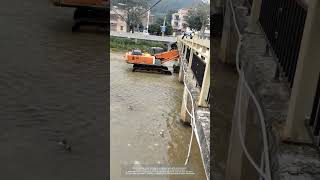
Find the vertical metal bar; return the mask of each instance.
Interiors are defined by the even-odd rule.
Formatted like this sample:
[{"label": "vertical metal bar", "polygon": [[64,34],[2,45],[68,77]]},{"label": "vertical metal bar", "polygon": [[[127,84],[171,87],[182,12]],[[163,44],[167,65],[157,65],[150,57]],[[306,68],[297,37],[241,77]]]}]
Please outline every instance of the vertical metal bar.
[{"label": "vertical metal bar", "polygon": [[295,29],[293,36],[292,52],[291,55],[292,61],[291,65],[289,69],[289,73],[288,79],[290,83],[290,86],[292,86],[293,82],[293,78],[295,73],[296,65],[298,57],[298,48],[300,44],[299,40],[298,39],[299,33],[299,29],[302,13],[301,14],[302,7],[301,7],[295,2],[294,2],[296,7],[295,9],[295,13],[294,15],[296,22],[294,25],[294,31]]},{"label": "vertical metal bar", "polygon": [[279,6],[277,10],[278,10],[277,18],[278,20],[277,26],[279,27],[280,26],[277,31],[278,31],[278,37],[274,50],[277,55],[278,59],[281,59],[280,55],[281,53],[281,44],[283,40],[284,34],[284,28],[282,28],[283,24],[282,25],[283,21],[283,15],[284,11],[283,6],[284,2],[283,0],[279,0]]},{"label": "vertical metal bar", "polygon": [[266,43],[264,56],[266,56],[266,57],[270,55],[270,45],[267,43]]},{"label": "vertical metal bar", "polygon": [[291,3],[294,1],[289,1],[288,11],[289,15],[289,20],[288,18],[289,23],[287,36],[288,42],[286,46],[287,46],[287,54],[286,59],[287,57],[286,63],[283,68],[285,73],[288,78],[289,75],[289,70],[292,63],[292,52],[293,54],[292,46],[294,42],[293,41],[293,35],[295,30],[294,25],[296,20],[295,19],[295,12],[296,8],[295,4]]},{"label": "vertical metal bar", "polygon": [[316,119],[318,106],[319,105],[320,95],[320,73],[319,76],[317,86],[316,93],[314,99],[313,106],[310,118],[309,125],[313,126]]},{"label": "vertical metal bar", "polygon": [[279,47],[280,50],[278,51],[280,52],[278,56],[279,60],[279,61],[282,67],[284,65],[286,60],[285,57],[285,53],[287,49],[286,43],[287,41],[287,33],[288,21],[287,21],[289,13],[288,14],[288,9],[287,5],[288,1],[284,0],[282,0],[282,5],[281,3],[282,9],[282,16],[281,20],[282,26],[280,35],[281,39]]},{"label": "vertical metal bar", "polygon": [[290,78],[291,79],[291,83],[290,86],[292,87],[294,80],[295,74],[297,63],[299,57],[300,47],[302,39],[305,23],[307,13],[305,9],[303,7],[299,6],[300,10],[300,14],[299,19],[297,24],[298,28],[297,35],[297,41],[295,45],[294,54],[295,52],[294,61],[295,61],[294,64],[293,71]]},{"label": "vertical metal bar", "polygon": [[288,57],[289,49],[288,45],[289,43],[290,38],[289,38],[288,34],[290,31],[290,23],[289,19],[290,15],[290,4],[289,6],[290,1],[285,0],[284,6],[283,9],[285,15],[284,19],[285,23],[284,23],[282,28],[284,29],[285,33],[286,34],[282,37],[284,38],[282,46],[282,53],[280,61],[281,63],[282,68],[284,68],[289,61]]},{"label": "vertical metal bar", "polygon": [[318,136],[319,135],[320,127],[320,104],[318,104],[317,109],[315,121],[314,125],[312,131],[313,129],[313,134],[314,136]]}]

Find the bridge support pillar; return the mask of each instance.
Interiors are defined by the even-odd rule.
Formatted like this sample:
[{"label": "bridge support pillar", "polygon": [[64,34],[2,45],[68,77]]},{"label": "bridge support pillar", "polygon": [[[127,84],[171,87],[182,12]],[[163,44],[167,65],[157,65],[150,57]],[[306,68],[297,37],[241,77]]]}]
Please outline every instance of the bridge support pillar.
[{"label": "bridge support pillar", "polygon": [[288,111],[288,115],[284,132],[284,139],[288,141],[301,142],[307,143],[311,142],[310,138],[307,131],[305,127],[305,123],[306,117],[311,114],[313,102],[315,95],[320,69],[320,60],[319,62],[320,53],[319,48],[320,36],[319,31],[320,33],[320,1],[315,0],[310,2],[308,10],[308,14],[305,22],[305,26],[301,43],[300,52],[294,79]]},{"label": "bridge support pillar", "polygon": [[187,111],[187,107],[190,113],[192,113],[191,100],[186,89],[186,87],[184,87],[183,97],[181,109],[180,118],[181,122],[183,122],[185,124],[190,124],[191,122],[191,118]]},{"label": "bridge support pillar", "polygon": [[178,80],[178,81],[183,83],[184,81],[184,76],[183,67],[183,63],[181,60],[179,73]]},{"label": "bridge support pillar", "polygon": [[[239,129],[238,123],[240,123],[241,128],[243,137],[245,142],[246,132],[246,122],[248,109],[249,97],[248,93],[245,91],[243,85],[242,87],[241,94],[240,92],[241,80],[239,79],[236,99],[236,103],[234,109],[233,117],[232,122],[232,126],[229,143],[229,148],[228,157],[226,165],[226,173],[225,180],[241,180],[242,169],[243,161],[243,150],[240,142]],[[238,110],[239,106],[241,107],[240,112],[240,114]],[[240,95],[241,97],[241,103],[239,100]]]}]

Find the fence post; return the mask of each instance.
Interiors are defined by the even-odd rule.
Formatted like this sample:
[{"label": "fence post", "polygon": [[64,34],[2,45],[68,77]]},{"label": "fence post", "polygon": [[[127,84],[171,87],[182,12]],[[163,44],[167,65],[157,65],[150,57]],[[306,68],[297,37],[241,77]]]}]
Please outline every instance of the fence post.
[{"label": "fence post", "polygon": [[252,5],[250,18],[249,22],[248,29],[250,32],[256,32],[258,29],[258,24],[260,12],[261,8],[262,0],[253,0]]},{"label": "fence post", "polygon": [[209,58],[206,63],[206,65],[203,79],[200,95],[198,103],[198,106],[207,107],[207,103],[206,100],[208,96],[210,85],[210,58]]},{"label": "fence post", "polygon": [[312,109],[313,100],[315,93],[318,79],[318,75],[320,70],[320,60],[319,62],[320,54],[319,48],[320,42],[320,22],[320,1],[314,0],[316,1],[310,1],[308,8],[308,12],[300,48],[300,52],[296,68],[296,71],[294,79],[289,106],[287,119],[283,138],[288,141],[301,142],[310,142],[310,137],[309,137],[305,127],[305,120],[307,116],[310,116]]},{"label": "fence post", "polygon": [[[236,102],[234,109],[233,117],[232,122],[232,127],[230,136],[229,145],[228,157],[226,167],[226,173],[225,180],[241,180],[242,163],[243,155],[243,150],[240,141],[240,139],[238,125],[240,119],[242,130],[243,139],[244,138],[246,137],[246,121],[247,111],[249,100],[249,96],[247,92],[247,91],[242,84],[242,79],[240,76],[239,78],[237,91]],[[240,105],[241,110],[239,115],[238,109]],[[241,95],[241,101],[240,103],[239,99]],[[240,93],[240,88],[242,89]]]},{"label": "fence post", "polygon": [[190,103],[193,103],[190,100],[189,95],[188,97],[188,93],[185,86],[184,89],[182,103],[180,115],[180,118],[181,122],[185,123],[186,124],[190,124],[191,122],[191,118],[189,114],[187,112],[187,107],[190,113],[192,112],[190,107]]},{"label": "fence post", "polygon": [[187,52],[187,45],[183,45],[183,49],[182,51],[184,52],[182,57],[180,57],[180,69],[178,79],[179,82],[183,82],[184,78],[184,74],[183,67],[185,60]]}]

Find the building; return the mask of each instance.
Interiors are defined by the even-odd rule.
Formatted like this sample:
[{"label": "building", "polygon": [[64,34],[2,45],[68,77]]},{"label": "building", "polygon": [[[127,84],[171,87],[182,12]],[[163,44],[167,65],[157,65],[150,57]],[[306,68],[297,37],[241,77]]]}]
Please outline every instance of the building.
[{"label": "building", "polygon": [[177,13],[172,14],[171,25],[174,31],[185,31],[187,27],[187,23],[186,21],[187,17],[186,19],[188,13],[190,9],[184,8],[180,9],[179,9]]},{"label": "building", "polygon": [[122,32],[127,32],[127,24],[124,19],[124,18],[128,17],[127,16],[125,11],[121,9],[116,6],[113,6],[110,12],[110,29],[111,31]]},{"label": "building", "polygon": [[[241,0],[225,0],[225,2],[219,0],[219,8],[223,18],[221,38],[217,35],[217,47],[213,47],[215,52],[212,74],[214,82],[211,88],[215,95],[213,99],[215,106],[212,113],[213,117],[211,121],[213,137],[211,141],[213,145],[213,178],[228,180],[255,180],[259,179],[270,180],[293,180],[297,179],[310,180],[320,179],[320,157],[319,153],[320,141],[320,53],[319,49],[320,45],[320,1],[316,0],[302,1],[298,0],[282,1],[256,0],[245,1]],[[212,22],[212,26],[217,26],[221,24],[221,20]]]},{"label": "building", "polygon": [[[110,27],[111,31],[122,32],[127,32],[128,29],[127,24],[125,21],[125,18],[127,18],[126,12],[122,9],[117,7],[118,6],[113,6],[110,12]],[[136,30],[140,30],[142,28],[146,29],[148,22],[148,15],[146,12],[141,18],[142,26],[144,27],[136,27]],[[149,26],[154,23],[155,19],[155,16],[151,14],[149,14]],[[144,11],[142,10],[141,10],[142,12]]]}]

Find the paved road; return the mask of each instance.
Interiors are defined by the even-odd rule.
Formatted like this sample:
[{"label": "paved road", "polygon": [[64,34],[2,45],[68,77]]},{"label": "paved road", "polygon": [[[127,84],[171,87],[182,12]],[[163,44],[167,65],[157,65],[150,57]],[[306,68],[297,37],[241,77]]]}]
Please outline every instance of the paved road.
[{"label": "paved road", "polygon": [[148,35],[146,36],[142,33],[135,33],[119,32],[111,31],[110,34],[111,36],[118,37],[120,37],[135,38],[139,39],[155,41],[166,42],[176,42],[176,37],[172,37],[164,36],[166,37],[152,35]]}]

